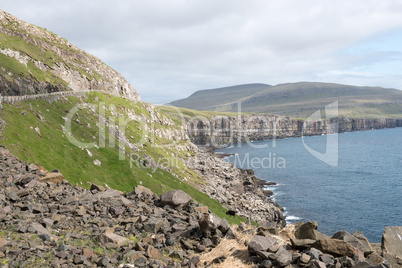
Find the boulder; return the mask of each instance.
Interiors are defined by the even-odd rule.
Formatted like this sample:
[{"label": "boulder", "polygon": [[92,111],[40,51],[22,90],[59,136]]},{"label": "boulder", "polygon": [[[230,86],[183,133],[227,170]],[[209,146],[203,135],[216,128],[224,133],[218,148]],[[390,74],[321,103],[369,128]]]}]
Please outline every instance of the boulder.
[{"label": "boulder", "polygon": [[374,252],[374,250],[367,238],[359,231],[355,231],[353,234],[354,237],[362,244],[363,248],[364,255],[367,256],[372,253]]},{"label": "boulder", "polygon": [[315,242],[315,240],[309,239],[299,239],[291,238],[290,240],[293,248],[296,249],[302,250],[303,249],[311,248],[312,244],[316,243]]},{"label": "boulder", "polygon": [[393,267],[397,267],[402,264],[402,226],[387,226],[384,231],[383,233],[382,242],[381,246],[383,255],[384,258],[389,261],[392,266]]},{"label": "boulder", "polygon": [[211,214],[204,215],[199,221],[199,225],[202,232],[205,235],[213,232],[221,226],[221,219],[213,213],[209,213]]},{"label": "boulder", "polygon": [[296,229],[295,233],[295,237],[298,239],[308,239],[317,240],[325,239],[329,238],[325,235],[317,231],[318,226],[317,222],[307,222]]},{"label": "boulder", "polygon": [[208,206],[201,206],[199,207],[194,207],[194,210],[198,213],[204,214],[208,214],[209,213],[209,209]]},{"label": "boulder", "polygon": [[332,237],[332,239],[335,239],[342,240],[348,243],[359,250],[363,255],[364,253],[364,247],[360,241],[354,236],[348,232],[346,231],[342,231],[335,233]]},{"label": "boulder", "polygon": [[141,185],[137,185],[134,189],[135,194],[139,196],[143,195],[147,195],[152,196],[154,194],[150,189],[145,187]]},{"label": "boulder", "polygon": [[104,245],[108,243],[112,243],[118,246],[119,247],[126,245],[127,245],[129,240],[127,238],[123,237],[111,232],[105,232],[99,236],[99,239],[100,243]]},{"label": "boulder", "polygon": [[277,239],[273,237],[269,236],[261,236],[257,235],[249,242],[248,247],[248,251],[250,254],[254,254],[258,251],[267,251],[269,248],[277,243]]},{"label": "boulder", "polygon": [[106,188],[100,185],[97,185],[92,183],[90,189],[90,191],[94,191],[95,190],[99,192],[107,191],[106,190]]},{"label": "boulder", "polygon": [[321,240],[318,240],[311,246],[325,253],[327,253],[332,255],[336,257],[339,256],[347,256],[352,258],[356,255],[355,254],[359,253],[358,249],[357,249],[348,243],[342,240],[334,239],[325,239]]},{"label": "boulder", "polygon": [[181,190],[172,190],[161,195],[160,198],[161,206],[164,206],[169,205],[174,207],[179,206],[184,206],[188,204],[191,200],[191,197],[183,191]]},{"label": "boulder", "polygon": [[42,183],[45,183],[50,182],[55,184],[64,182],[63,181],[64,177],[61,173],[51,172],[52,173],[48,173],[45,177],[40,178],[38,181]]},{"label": "boulder", "polygon": [[292,253],[288,251],[283,247],[280,247],[278,251],[277,251],[275,255],[275,259],[279,266],[282,267],[289,265],[292,261]]}]

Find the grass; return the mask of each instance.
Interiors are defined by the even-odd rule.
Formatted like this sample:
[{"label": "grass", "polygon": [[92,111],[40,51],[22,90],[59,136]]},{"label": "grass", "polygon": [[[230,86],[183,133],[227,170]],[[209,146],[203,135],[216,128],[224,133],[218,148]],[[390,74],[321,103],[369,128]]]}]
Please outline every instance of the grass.
[{"label": "grass", "polygon": [[[65,100],[55,101],[51,103],[43,100],[34,100],[14,105],[3,105],[4,109],[0,111],[0,116],[6,123],[0,142],[15,155],[26,162],[43,166],[48,170],[59,169],[66,179],[72,183],[78,183],[85,188],[89,188],[91,183],[110,187],[125,192],[129,192],[137,185],[141,184],[159,195],[173,189],[180,189],[186,192],[197,202],[207,206],[220,217],[225,218],[231,223],[239,223],[245,219],[229,217],[225,215],[226,209],[218,202],[207,195],[197,190],[194,186],[205,183],[201,176],[187,167],[186,162],[188,152],[181,148],[187,141],[174,142],[170,140],[158,137],[152,138],[152,134],[148,129],[177,131],[180,127],[147,123],[143,122],[152,118],[146,105],[142,103],[133,103],[126,99],[97,92],[92,92],[83,97],[70,97]],[[104,139],[100,133],[98,113],[99,109],[104,107],[108,108],[104,112],[106,118],[111,120],[113,115],[123,115],[127,118],[127,112],[135,116],[131,120],[127,120],[125,135],[128,139],[131,135],[136,140],[146,137],[143,143],[139,143],[136,152],[125,145],[124,159],[120,160],[119,143],[115,136],[109,133],[110,129],[106,126]],[[67,128],[65,119],[73,108],[80,105],[82,109],[75,109],[71,115],[71,131],[74,138],[78,141],[86,143],[97,143],[104,140],[104,146],[86,148],[77,146],[69,141],[68,131],[63,134],[63,128]],[[145,159],[153,159],[160,164],[163,160],[167,163],[165,169],[147,167],[143,165]],[[92,105],[95,113],[89,109],[82,106],[84,102]],[[101,162],[100,167],[94,164],[95,158]],[[41,136],[36,133],[35,128],[39,128]],[[130,154],[134,154],[138,159],[134,159]],[[41,120],[38,115],[46,120]],[[88,154],[87,149],[92,155]]]}]

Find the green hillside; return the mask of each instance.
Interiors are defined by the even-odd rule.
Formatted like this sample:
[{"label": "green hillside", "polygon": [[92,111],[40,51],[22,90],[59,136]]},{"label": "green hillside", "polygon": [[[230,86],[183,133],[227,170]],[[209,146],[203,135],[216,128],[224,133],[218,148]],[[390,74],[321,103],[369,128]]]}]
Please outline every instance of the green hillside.
[{"label": "green hillside", "polygon": [[[0,124],[0,144],[22,160],[42,166],[48,170],[59,169],[66,179],[72,183],[77,183],[86,188],[90,188],[90,182],[126,192],[131,192],[134,186],[141,184],[158,194],[174,189],[181,189],[190,195],[198,202],[207,206],[219,216],[226,218],[233,223],[239,223],[241,218],[231,219],[225,214],[226,210],[215,200],[196,189],[197,185],[205,183],[202,177],[187,167],[186,162],[193,154],[190,149],[192,145],[189,141],[178,139],[174,141],[156,134],[161,132],[174,134],[182,131],[170,118],[154,109],[151,105],[140,102],[134,103],[129,100],[104,93],[94,92],[87,94],[83,97],[63,97],[57,101],[34,100],[13,105],[3,104],[3,108],[0,112],[0,118],[5,124]],[[123,133],[128,142],[127,144],[120,142],[121,138],[116,133]],[[80,142],[89,144],[86,149],[83,145],[71,143],[72,138]],[[122,122],[127,123],[116,132],[114,126],[120,125],[120,117]],[[123,155],[125,159],[120,160],[120,148],[124,148]],[[102,124],[101,118],[106,118],[109,124]],[[71,136],[68,126],[71,122]],[[97,166],[95,159],[99,161]]]},{"label": "green hillside", "polygon": [[[393,118],[398,118],[402,117],[402,91],[395,89],[391,89],[376,87],[361,87],[345,85],[326,83],[298,82],[300,83],[290,83],[273,86],[258,84],[259,88],[253,85],[244,85],[233,87],[198,91],[187,98],[170,103],[176,106],[201,110],[205,110],[225,112],[234,112],[238,111],[238,103],[241,102],[241,112],[250,112],[269,113],[300,118],[306,118],[316,111],[333,102],[338,100],[339,110],[339,115],[352,118],[378,118],[382,117]],[[231,88],[235,89],[232,94]]]}]

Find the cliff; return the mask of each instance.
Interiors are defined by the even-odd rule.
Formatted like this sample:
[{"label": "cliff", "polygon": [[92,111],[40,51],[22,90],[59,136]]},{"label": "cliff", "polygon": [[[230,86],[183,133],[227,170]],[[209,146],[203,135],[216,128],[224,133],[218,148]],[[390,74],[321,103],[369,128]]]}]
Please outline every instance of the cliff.
[{"label": "cliff", "polygon": [[261,140],[279,138],[306,136],[354,131],[387,128],[402,127],[402,119],[360,119],[338,118],[315,120],[299,120],[267,114],[261,114],[257,115],[249,114],[251,115],[231,116],[215,116],[210,119],[198,119],[190,120],[187,126],[187,131],[190,138],[196,145],[206,145],[214,147],[218,147],[224,145],[245,142],[252,140]]},{"label": "cliff", "polygon": [[98,59],[75,46],[63,38],[45,29],[22,21],[0,9],[0,95],[6,96],[39,94],[44,93],[63,91],[101,90],[113,94],[127,97],[135,101],[139,101],[140,97],[136,90],[126,81],[122,75]]}]

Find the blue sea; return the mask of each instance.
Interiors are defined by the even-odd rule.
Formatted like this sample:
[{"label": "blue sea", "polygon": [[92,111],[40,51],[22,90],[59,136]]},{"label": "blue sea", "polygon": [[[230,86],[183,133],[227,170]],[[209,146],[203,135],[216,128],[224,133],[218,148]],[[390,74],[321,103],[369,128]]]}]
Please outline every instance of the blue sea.
[{"label": "blue sea", "polygon": [[[303,221],[318,221],[318,231],[331,236],[338,231],[345,230],[352,233],[359,229],[372,242],[380,242],[385,226],[402,226],[402,128],[395,129],[373,130],[327,135],[270,140],[238,144],[216,151],[235,154],[225,159],[240,168],[249,168],[253,169],[257,177],[270,181],[276,182],[277,186],[269,187],[274,193],[273,199],[280,205],[284,207],[288,222]],[[325,158],[325,153],[329,155]]]}]

